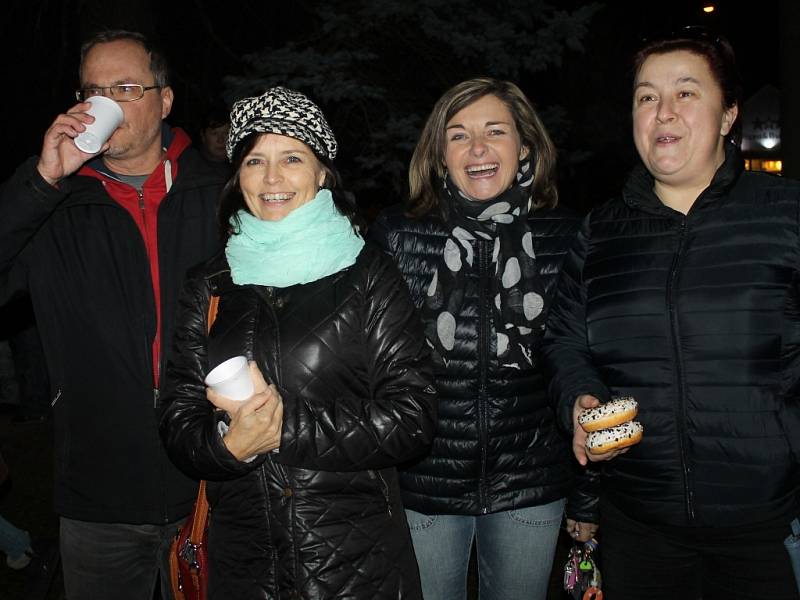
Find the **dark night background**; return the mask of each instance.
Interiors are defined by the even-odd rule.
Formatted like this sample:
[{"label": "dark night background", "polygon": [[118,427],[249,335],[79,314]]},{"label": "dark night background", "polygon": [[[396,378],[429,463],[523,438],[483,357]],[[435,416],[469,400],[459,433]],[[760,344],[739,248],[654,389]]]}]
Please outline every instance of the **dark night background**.
[{"label": "dark night background", "polygon": [[[387,205],[404,200],[406,167],[422,124],[436,99],[449,87],[469,77],[489,75],[516,81],[536,105],[559,149],[559,192],[563,202],[583,212],[615,195],[636,158],[630,133],[630,55],[643,37],[693,23],[715,27],[733,42],[745,84],[745,100],[768,83],[782,89],[783,118],[793,113],[781,132],[785,174],[800,175],[800,94],[800,79],[797,75],[800,10],[794,1],[749,3],[727,0],[716,3],[717,11],[707,16],[698,1],[614,2],[511,0],[477,2],[468,0],[292,0],[288,2],[245,0],[6,0],[0,4],[0,52],[5,66],[2,91],[3,137],[0,181],[4,181],[23,160],[39,151],[44,132],[56,116],[74,105],[80,40],[100,28],[140,29],[161,43],[170,62],[176,100],[169,123],[186,128],[194,138],[201,118],[217,97],[228,103],[278,84],[299,88],[322,106],[341,144],[337,165],[369,217]],[[39,540],[55,542],[58,521],[52,511],[52,442],[49,422],[14,422],[0,409],[0,445],[14,475],[14,491],[0,503],[0,513]],[[59,581],[39,582],[38,592],[27,588],[25,573],[8,570],[0,560],[0,599],[61,599]],[[0,337],[6,337],[32,320],[23,304],[0,310]],[[560,571],[567,548],[559,546],[555,572]],[[550,598],[562,597],[555,573]],[[789,142],[794,139],[796,161],[789,160]]]},{"label": "dark night background", "polygon": [[767,83],[780,87],[779,46],[779,3],[718,2],[716,13],[704,15],[701,1],[678,1],[657,3],[500,1],[479,3],[460,0],[344,0],[336,2],[204,1],[7,0],[0,9],[6,72],[4,158],[0,167],[0,180],[5,179],[23,159],[38,152],[43,133],[56,115],[70,107],[77,81],[79,39],[102,27],[118,27],[146,31],[162,44],[172,65],[176,102],[169,120],[192,133],[213,97],[223,97],[228,104],[238,96],[258,94],[270,85],[285,84],[306,92],[323,107],[342,145],[337,163],[368,214],[402,199],[405,189],[405,170],[419,129],[437,97],[450,86],[469,77],[487,74],[517,81],[541,112],[558,147],[561,199],[581,212],[615,194],[635,159],[629,126],[629,57],[641,37],[687,24],[708,24],[728,35],[737,51],[745,83],[745,98]]}]

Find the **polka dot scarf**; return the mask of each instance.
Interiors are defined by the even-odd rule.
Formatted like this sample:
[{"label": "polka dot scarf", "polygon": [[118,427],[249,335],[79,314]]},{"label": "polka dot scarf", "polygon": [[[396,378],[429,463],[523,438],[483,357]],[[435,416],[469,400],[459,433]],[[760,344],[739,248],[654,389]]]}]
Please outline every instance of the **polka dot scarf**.
[{"label": "polka dot scarf", "polygon": [[446,364],[455,342],[457,322],[463,304],[466,271],[473,267],[475,252],[473,244],[476,240],[492,241],[492,263],[495,275],[492,279],[492,302],[498,361],[501,366],[522,369],[532,366],[532,353],[544,330],[544,288],[539,277],[534,251],[532,234],[527,224],[527,218],[533,173],[530,160],[520,162],[515,185],[490,201],[473,201],[464,196],[448,176],[443,183],[443,198],[449,210],[448,224],[452,229],[446,243],[442,259],[429,284],[422,312],[428,340]]}]

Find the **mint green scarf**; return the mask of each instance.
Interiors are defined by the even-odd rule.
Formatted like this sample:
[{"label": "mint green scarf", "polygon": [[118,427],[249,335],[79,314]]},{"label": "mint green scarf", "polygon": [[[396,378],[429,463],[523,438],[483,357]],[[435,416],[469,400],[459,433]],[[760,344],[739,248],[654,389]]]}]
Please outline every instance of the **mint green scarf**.
[{"label": "mint green scarf", "polygon": [[[250,284],[283,287],[315,281],[353,265],[364,244],[364,240],[355,233],[349,219],[336,210],[330,190],[322,188],[311,201],[297,208],[279,221],[263,221],[244,210],[237,212],[240,223],[238,230],[227,242],[226,253],[233,282],[238,285]],[[236,227],[235,219],[231,218],[231,224]]]}]

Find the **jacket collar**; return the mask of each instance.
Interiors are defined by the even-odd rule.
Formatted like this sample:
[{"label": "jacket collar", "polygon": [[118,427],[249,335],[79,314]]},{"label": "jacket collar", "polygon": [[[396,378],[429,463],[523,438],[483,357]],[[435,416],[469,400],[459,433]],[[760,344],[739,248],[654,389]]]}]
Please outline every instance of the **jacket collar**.
[{"label": "jacket collar", "polygon": [[[168,124],[162,123],[162,139],[166,145],[166,152],[160,167],[155,169],[144,186],[152,185],[155,177],[164,178],[164,163],[169,160],[171,173],[174,178],[174,184],[172,188],[175,192],[221,184],[221,179],[206,164],[197,151],[191,148],[191,139],[181,128],[170,128]],[[133,188],[106,174],[107,170],[100,157],[96,157],[87,163],[73,176],[68,178],[62,182],[62,191],[70,195],[62,206],[91,203],[112,204],[116,203],[106,194],[96,195],[72,194],[79,189],[84,189],[104,182],[112,185],[123,186],[133,190]]]},{"label": "jacket collar", "polygon": [[[709,186],[702,192],[693,205],[690,212],[706,211],[721,206],[728,196],[729,190],[737,181],[743,170],[743,160],[739,149],[731,143],[725,143],[725,160],[716,172]],[[630,173],[623,188],[623,201],[632,208],[656,214],[668,216],[674,216],[677,212],[663,204],[654,191],[654,179],[641,161]]]},{"label": "jacket collar", "polygon": [[205,269],[206,274],[204,277],[208,282],[212,295],[221,295],[236,287],[231,278],[230,270],[224,250],[223,250],[209,260]]},{"label": "jacket collar", "polygon": [[[161,162],[168,161],[172,163],[176,163],[179,157],[183,152],[191,143],[189,136],[180,128],[171,129],[166,122],[162,122],[161,129],[162,142],[161,143],[165,153]],[[111,179],[115,179],[115,175],[108,168],[103,161],[101,154],[93,158],[80,169],[79,174],[94,177],[99,179],[103,177]],[[158,166],[149,176],[151,177],[158,170]]]}]

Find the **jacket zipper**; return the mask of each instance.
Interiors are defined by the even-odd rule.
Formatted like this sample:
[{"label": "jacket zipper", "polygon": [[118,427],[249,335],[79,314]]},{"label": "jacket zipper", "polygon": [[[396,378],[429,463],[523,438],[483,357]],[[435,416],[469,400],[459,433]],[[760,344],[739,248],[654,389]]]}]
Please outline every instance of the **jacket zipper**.
[{"label": "jacket zipper", "polygon": [[[148,253],[147,236],[147,226],[145,204],[143,195],[143,191],[137,188],[136,190],[139,208],[141,213],[144,234],[143,238],[145,249],[145,254],[149,266],[150,258]],[[162,483],[161,488],[162,494],[163,523],[169,523],[167,492],[167,479],[163,464],[161,464],[159,469]],[[160,355],[154,365],[155,371],[153,380],[156,384],[153,389],[153,410],[157,409],[159,396],[159,389],[157,386],[160,381],[160,363],[161,357]],[[159,298],[153,298],[156,304],[161,301]],[[158,314],[158,307],[156,306],[156,314]],[[152,351],[152,349],[148,349],[148,353]]]},{"label": "jacket zipper", "polygon": [[[274,336],[275,350],[275,367],[273,375],[274,381],[267,382],[280,387],[280,347],[279,322],[273,304],[275,300],[275,288],[268,286],[254,286],[255,292],[262,300],[275,326],[276,335]],[[285,477],[285,485],[282,491],[281,503],[290,503],[290,522],[293,566],[293,581],[298,581],[300,560],[297,547],[296,516],[296,504],[294,500],[294,491],[289,474],[278,468]],[[290,591],[292,597],[300,597],[300,591],[294,588]],[[264,478],[264,487],[267,499],[269,498],[266,481]],[[263,464],[261,468],[262,476],[266,478]],[[267,461],[272,462],[272,456],[268,454]],[[254,330],[258,331],[259,327],[257,322]],[[278,576],[276,563],[276,580]],[[260,310],[257,317],[260,320]]]},{"label": "jacket zipper", "polygon": [[678,442],[685,493],[685,506],[690,523],[694,522],[695,518],[694,499],[694,491],[691,468],[687,459],[686,420],[686,389],[680,344],[680,326],[678,321],[677,292],[677,285],[684,256],[687,231],[686,216],[680,222],[678,246],[670,272],[667,289],[667,297],[670,319],[672,338],[672,347],[676,373],[678,392],[673,408],[678,434]]},{"label": "jacket zipper", "polygon": [[[121,211],[129,217],[132,217],[131,213],[116,202],[108,191],[105,180],[99,180],[110,200],[110,205]],[[137,195],[139,208],[141,212],[145,231],[146,231],[145,208],[143,193],[141,190],[135,189]],[[145,262],[149,272],[149,257],[147,243],[145,236],[141,236],[145,258]],[[153,379],[154,382],[158,382],[161,368],[161,363],[163,356],[163,351],[158,362],[158,370]],[[145,350],[145,354],[149,354],[151,349],[146,336],[144,336]],[[168,190],[159,206],[165,203],[169,194]],[[154,396],[158,393],[158,388],[154,386]],[[148,368],[152,373],[153,366],[151,364]],[[153,407],[156,408],[157,399],[155,399]],[[139,234],[138,227],[134,222],[134,226]],[[155,302],[160,302],[160,298],[155,298]]]},{"label": "jacket zipper", "polygon": [[391,518],[393,516],[390,495],[389,491],[389,487],[382,475],[379,471],[370,469],[367,472],[370,478],[374,480],[377,479],[380,481],[381,491],[382,494],[386,503],[388,516]]},{"label": "jacket zipper", "polygon": [[262,486],[263,491],[267,506],[266,505],[265,516],[267,524],[267,528],[269,535],[272,548],[270,564],[272,565],[272,570],[274,579],[277,583],[278,574],[277,561],[277,554],[274,548],[274,541],[272,537],[271,517],[270,513],[272,509],[266,473],[266,469],[265,465],[268,463],[272,463],[272,457],[268,455],[266,460],[262,464],[259,470],[259,480]]},{"label": "jacket zipper", "polygon": [[[150,261],[150,257],[148,251],[148,240],[147,242],[148,233],[146,215],[146,209],[143,194],[143,190],[136,189],[138,199],[138,203],[141,214],[144,235],[145,253],[149,267]],[[160,376],[162,353],[160,353],[158,359],[154,364],[155,373],[154,374],[154,382],[160,382]],[[155,387],[154,394],[154,408],[156,407],[158,390]],[[160,301],[160,298],[154,298],[154,301],[157,305]],[[160,313],[156,305],[156,314]]]},{"label": "jacket zipper", "polygon": [[488,444],[487,423],[487,383],[489,340],[489,328],[488,317],[491,299],[487,294],[489,283],[489,254],[487,250],[488,242],[479,240],[476,243],[478,263],[479,283],[479,295],[478,306],[479,324],[478,347],[479,375],[478,403],[480,451],[479,502],[481,513],[486,515],[489,511],[489,506],[486,479],[487,451]]},{"label": "jacket zipper", "polygon": [[[147,229],[145,204],[142,190],[135,189],[143,222],[143,227],[145,234],[142,238],[142,242],[146,261],[149,270],[149,257],[146,238]],[[163,522],[168,524],[169,520],[166,484],[167,479],[163,463],[160,467],[162,498]],[[116,202],[107,190],[106,182],[101,179],[100,182],[103,187],[105,192],[111,199],[111,205],[117,208],[130,216],[130,213]],[[159,382],[163,352],[162,352],[156,365],[156,372],[153,379],[154,382]],[[157,409],[158,401],[160,392],[158,387],[153,387],[153,410]],[[144,338],[146,350],[145,355],[152,351],[145,336]],[[160,205],[161,206],[166,202],[170,190],[168,188]],[[58,394],[51,403],[53,407],[61,395],[61,389]],[[155,298],[155,302],[160,302],[160,298]],[[152,372],[153,368],[152,363],[149,368]]]}]

